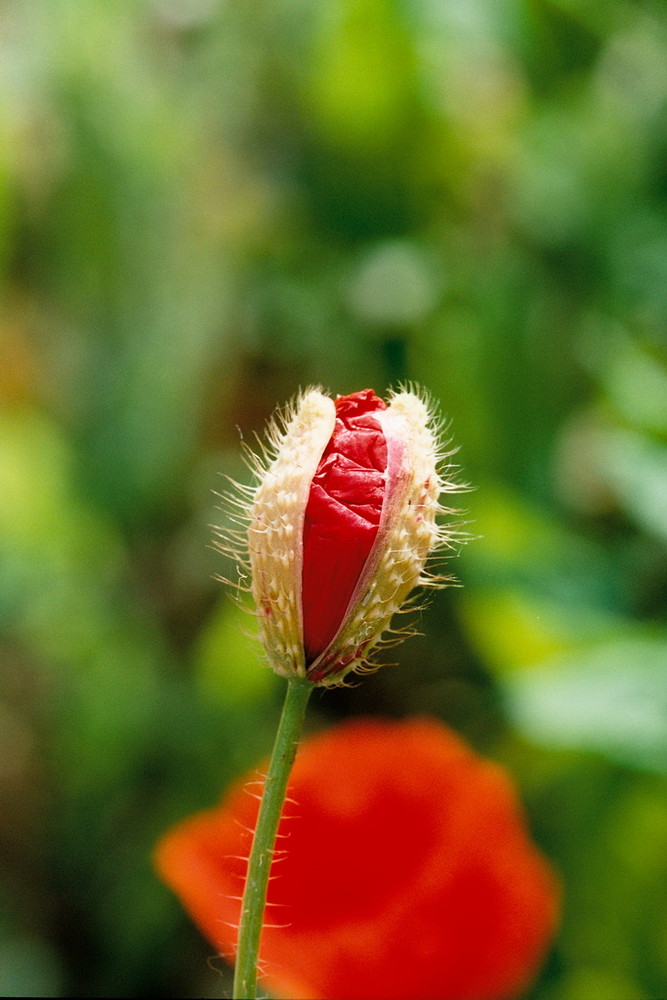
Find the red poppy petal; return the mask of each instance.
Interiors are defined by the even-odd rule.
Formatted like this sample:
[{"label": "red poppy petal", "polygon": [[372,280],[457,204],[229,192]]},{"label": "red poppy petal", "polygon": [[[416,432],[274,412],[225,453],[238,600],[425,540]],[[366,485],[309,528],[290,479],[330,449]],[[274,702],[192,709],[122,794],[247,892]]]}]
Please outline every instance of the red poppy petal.
[{"label": "red poppy petal", "polygon": [[[559,894],[552,871],[527,836],[522,812],[509,778],[501,768],[476,756],[459,738],[437,722],[419,719],[400,724],[361,720],[347,724],[304,743],[297,756],[273,868],[261,955],[267,986],[274,996],[306,1000],[501,1000],[518,995],[535,974],[555,927]],[[226,956],[234,951],[240,897],[251,830],[256,820],[257,800],[240,784],[220,808],[185,822],[163,840],[157,854],[158,868],[207,935]]]},{"label": "red poppy petal", "polygon": [[330,643],[339,629],[360,575],[377,535],[386,483],[384,474],[387,462],[387,448],[382,429],[372,413],[386,408],[386,404],[369,389],[336,399],[336,426],[313,479],[305,514],[303,541],[302,606],[306,662],[311,663]]}]

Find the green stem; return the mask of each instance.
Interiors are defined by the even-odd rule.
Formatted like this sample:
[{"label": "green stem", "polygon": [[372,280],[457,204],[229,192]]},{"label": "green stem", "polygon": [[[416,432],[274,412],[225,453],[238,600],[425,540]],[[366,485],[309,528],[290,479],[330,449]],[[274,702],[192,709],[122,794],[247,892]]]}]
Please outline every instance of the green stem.
[{"label": "green stem", "polygon": [[284,802],[288,780],[294,760],[307,704],[314,685],[310,681],[297,678],[289,680],[285,700],[266,779],[249,860],[242,906],[233,991],[234,1000],[254,1000],[256,993],[258,956],[266,902],[268,882],[278,826]]}]

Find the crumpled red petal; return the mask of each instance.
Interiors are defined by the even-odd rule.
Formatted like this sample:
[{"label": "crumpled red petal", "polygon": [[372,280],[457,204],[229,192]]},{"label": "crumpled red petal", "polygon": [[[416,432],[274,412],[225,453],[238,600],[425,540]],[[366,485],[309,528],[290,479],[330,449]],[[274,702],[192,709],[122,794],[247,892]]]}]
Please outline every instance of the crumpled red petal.
[{"label": "crumpled red petal", "polygon": [[387,448],[383,433],[373,413],[387,408],[385,402],[368,389],[335,400],[336,422],[333,434],[323,454],[313,479],[305,514],[303,541],[302,606],[306,664],[311,663],[331,642],[340,626],[361,573],[377,535],[386,485]]},{"label": "crumpled red petal", "polygon": [[[479,757],[455,734],[434,720],[420,719],[397,723],[374,720],[355,720],[303,743],[293,770],[273,867],[261,954],[264,984],[273,997],[300,1000],[504,1000],[519,997],[535,976],[556,928],[560,891],[552,871],[527,834],[524,817],[509,776],[501,767]],[[157,868],[210,940],[226,957],[233,957],[247,857],[258,808],[256,773],[235,787],[218,808],[185,821],[166,836],[157,851]]]}]

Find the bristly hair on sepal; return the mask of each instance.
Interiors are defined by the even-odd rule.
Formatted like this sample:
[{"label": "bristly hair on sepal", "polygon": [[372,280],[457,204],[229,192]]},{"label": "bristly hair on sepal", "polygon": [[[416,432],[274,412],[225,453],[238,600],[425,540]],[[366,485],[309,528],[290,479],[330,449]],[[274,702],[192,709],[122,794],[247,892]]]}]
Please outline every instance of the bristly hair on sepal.
[{"label": "bristly hair on sepal", "polygon": [[[412,625],[397,626],[391,622],[396,613],[419,610],[422,591],[455,584],[455,579],[438,571],[440,562],[456,554],[469,535],[447,519],[460,513],[441,502],[441,496],[464,492],[470,487],[457,481],[452,458],[455,452],[430,396],[411,383],[392,392],[385,404],[368,390],[334,400],[317,388],[307,389],[271,418],[264,438],[257,437],[257,451],[243,444],[244,459],[254,478],[248,486],[228,479],[229,489],[219,497],[228,524],[215,529],[215,547],[236,563],[236,580],[228,580],[244,608],[249,608],[248,594],[252,595],[259,633],[269,665],[282,676],[306,678],[321,686],[340,686],[351,671],[364,672],[377,669],[376,653],[415,632]],[[371,413],[362,430],[372,425],[386,450],[385,489],[377,535],[357,580],[351,580],[351,597],[332,639],[318,654],[308,660],[304,647],[303,594],[304,523],[311,487],[337,423],[339,407],[356,402]],[[322,567],[322,600],[326,600],[327,566]]]}]

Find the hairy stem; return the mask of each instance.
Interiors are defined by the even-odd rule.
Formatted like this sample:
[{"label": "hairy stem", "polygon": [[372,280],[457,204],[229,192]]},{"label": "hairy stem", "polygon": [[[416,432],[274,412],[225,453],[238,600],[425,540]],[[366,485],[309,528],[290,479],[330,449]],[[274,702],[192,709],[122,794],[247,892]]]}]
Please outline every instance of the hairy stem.
[{"label": "hairy stem", "polygon": [[253,1000],[256,996],[258,956],[266,902],[268,882],[278,826],[284,802],[289,775],[295,758],[298,741],[307,705],[313,686],[309,681],[297,678],[288,680],[286,696],[266,779],[249,861],[243,897],[235,971],[233,997],[237,1000]]}]

